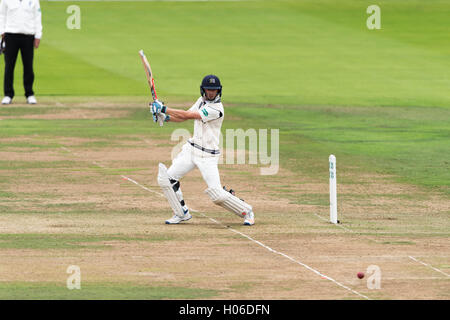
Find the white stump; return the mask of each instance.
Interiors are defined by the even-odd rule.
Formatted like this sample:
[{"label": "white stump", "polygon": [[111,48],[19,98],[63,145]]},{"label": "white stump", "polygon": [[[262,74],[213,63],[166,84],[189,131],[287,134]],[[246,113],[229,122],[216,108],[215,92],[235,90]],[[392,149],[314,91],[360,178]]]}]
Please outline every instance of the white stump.
[{"label": "white stump", "polygon": [[329,162],[330,184],[330,222],[336,224],[338,223],[337,214],[337,193],[336,172],[336,158],[334,155],[330,155],[329,158]]}]

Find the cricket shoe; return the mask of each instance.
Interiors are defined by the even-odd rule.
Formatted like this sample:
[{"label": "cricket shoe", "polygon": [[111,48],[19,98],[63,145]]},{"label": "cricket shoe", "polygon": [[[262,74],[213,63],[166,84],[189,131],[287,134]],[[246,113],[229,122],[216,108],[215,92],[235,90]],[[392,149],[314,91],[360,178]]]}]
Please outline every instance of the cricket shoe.
[{"label": "cricket shoe", "polygon": [[184,221],[187,221],[191,219],[192,217],[192,215],[188,212],[186,213],[185,213],[183,217],[179,217],[178,215],[175,215],[171,218],[165,221],[166,224],[178,224]]},{"label": "cricket shoe", "polygon": [[8,96],[5,96],[2,100],[2,101],[1,103],[6,105],[7,104],[11,104],[12,100],[12,98]]},{"label": "cricket shoe", "polygon": [[30,104],[37,104],[37,101],[34,95],[30,95],[32,96],[28,96],[27,99],[27,103]]},{"label": "cricket shoe", "polygon": [[254,225],[255,221],[255,219],[253,211],[250,211],[249,213],[245,215],[244,224],[245,225],[250,226]]}]

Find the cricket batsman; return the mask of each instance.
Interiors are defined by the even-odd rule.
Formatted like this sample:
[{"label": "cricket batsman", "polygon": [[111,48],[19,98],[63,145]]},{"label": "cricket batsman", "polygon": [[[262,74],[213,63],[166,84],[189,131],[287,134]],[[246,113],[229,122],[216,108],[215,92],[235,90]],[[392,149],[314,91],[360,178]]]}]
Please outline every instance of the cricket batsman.
[{"label": "cricket batsman", "polygon": [[166,224],[177,224],[192,219],[191,215],[183,197],[180,186],[180,179],[196,167],[200,170],[202,176],[208,187],[205,192],[214,203],[234,213],[244,219],[244,225],[252,226],[255,222],[252,206],[235,196],[232,190],[228,191],[221,187],[220,177],[218,169],[218,162],[220,154],[219,143],[221,128],[224,117],[224,108],[221,102],[222,86],[218,77],[214,75],[208,75],[203,78],[200,88],[201,96],[190,109],[186,110],[173,109],[165,106],[158,100],[153,101],[150,106],[154,121],[162,120],[166,122],[180,122],[192,119],[194,123],[194,135],[183,146],[181,151],[173,161],[169,169],[163,164],[159,163],[158,182],[174,213],[173,217],[165,221]]}]

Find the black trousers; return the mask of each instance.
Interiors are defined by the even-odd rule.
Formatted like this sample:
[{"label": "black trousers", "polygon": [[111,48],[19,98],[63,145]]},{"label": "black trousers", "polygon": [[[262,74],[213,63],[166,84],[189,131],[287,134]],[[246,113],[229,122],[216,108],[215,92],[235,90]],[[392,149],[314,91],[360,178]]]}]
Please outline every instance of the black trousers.
[{"label": "black trousers", "polygon": [[4,51],[5,61],[4,86],[4,96],[14,97],[14,87],[13,89],[14,71],[16,62],[19,50],[20,50],[23,64],[23,81],[26,97],[34,95],[33,88],[32,90],[34,79],[33,63],[34,53],[34,36],[32,35],[5,33],[5,53]]}]

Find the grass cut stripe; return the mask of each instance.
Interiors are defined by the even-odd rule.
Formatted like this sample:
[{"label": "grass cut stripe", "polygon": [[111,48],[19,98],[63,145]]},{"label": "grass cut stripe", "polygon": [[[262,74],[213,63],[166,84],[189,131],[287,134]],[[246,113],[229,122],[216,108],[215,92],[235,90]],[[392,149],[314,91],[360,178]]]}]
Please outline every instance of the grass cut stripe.
[{"label": "grass cut stripe", "polygon": [[132,283],[99,283],[85,282],[81,281],[81,288],[69,290],[65,283],[39,282],[41,283],[15,282],[0,282],[0,300],[93,300],[148,300],[175,299],[201,299],[212,298],[218,295],[219,291],[197,288],[149,286],[139,285]]}]

